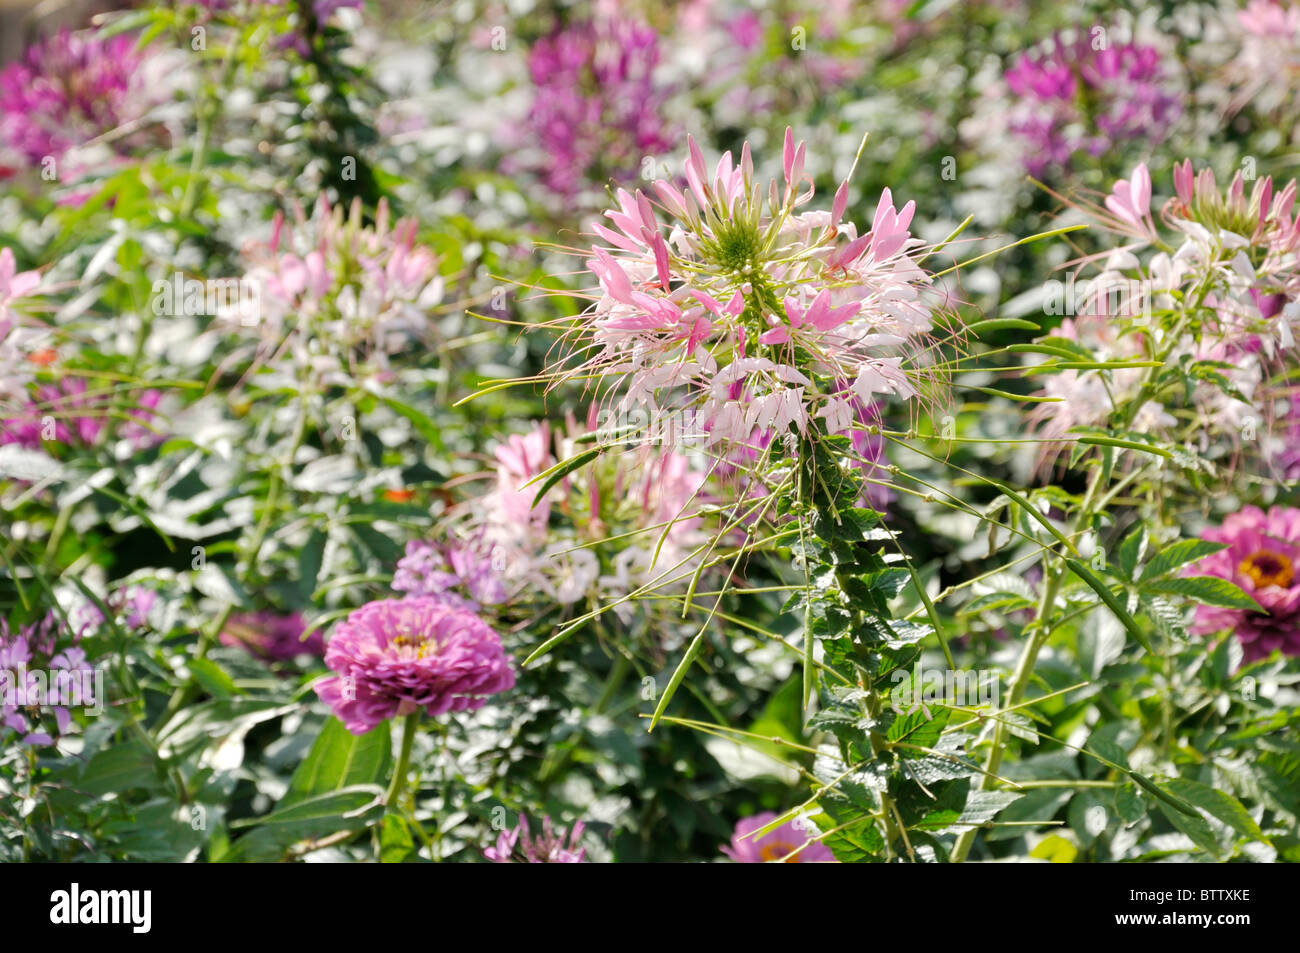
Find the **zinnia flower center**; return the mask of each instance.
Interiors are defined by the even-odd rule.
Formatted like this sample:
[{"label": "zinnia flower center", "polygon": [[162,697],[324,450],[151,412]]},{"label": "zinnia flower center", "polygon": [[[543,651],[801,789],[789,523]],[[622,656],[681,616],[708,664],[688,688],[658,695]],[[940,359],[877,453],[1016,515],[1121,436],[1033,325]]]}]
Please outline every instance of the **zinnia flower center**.
[{"label": "zinnia flower center", "polygon": [[760,850],[760,857],[766,862],[788,858],[785,862],[798,862],[797,857],[788,857],[795,850],[795,845],[779,841],[772,841],[763,845]]},{"label": "zinnia flower center", "polygon": [[1289,586],[1294,579],[1293,562],[1284,554],[1266,550],[1261,550],[1250,555],[1239,565],[1239,571],[1250,579],[1259,587],[1273,586],[1284,587]]},{"label": "zinnia flower center", "polygon": [[401,634],[391,639],[391,645],[412,651],[415,658],[422,659],[437,643],[420,634]]}]

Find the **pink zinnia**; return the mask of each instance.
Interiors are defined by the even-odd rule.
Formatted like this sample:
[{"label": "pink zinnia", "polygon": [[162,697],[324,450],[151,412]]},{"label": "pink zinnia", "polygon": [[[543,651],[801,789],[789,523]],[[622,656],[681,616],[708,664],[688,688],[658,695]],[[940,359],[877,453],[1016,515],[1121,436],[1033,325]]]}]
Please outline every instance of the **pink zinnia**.
[{"label": "pink zinnia", "polygon": [[473,613],[431,597],[413,597],[368,603],[349,615],[336,629],[326,648],[325,662],[337,674],[317,682],[314,689],[353,734],[365,734],[387,719],[423,710],[433,717],[449,711],[473,710],[483,706],[486,696],[513,688],[515,679],[497,634]]},{"label": "pink zinnia", "polygon": [[787,822],[763,835],[753,837],[753,833],[776,819],[777,815],[772,812],[765,812],[741,820],[737,824],[730,845],[722,848],[724,854],[739,863],[760,863],[773,862],[800,863],[837,862],[832,851],[822,843],[814,840],[797,828],[794,822]]},{"label": "pink zinnia", "polygon": [[1266,513],[1253,505],[1227,517],[1221,526],[1204,531],[1204,539],[1227,544],[1227,548],[1204,558],[1188,571],[1190,575],[1207,575],[1226,579],[1246,591],[1264,610],[1263,612],[1198,605],[1192,629],[1197,635],[1231,631],[1244,648],[1244,659],[1247,663],[1266,658],[1276,649],[1289,656],[1300,656],[1300,557],[1300,509],[1274,506]]}]

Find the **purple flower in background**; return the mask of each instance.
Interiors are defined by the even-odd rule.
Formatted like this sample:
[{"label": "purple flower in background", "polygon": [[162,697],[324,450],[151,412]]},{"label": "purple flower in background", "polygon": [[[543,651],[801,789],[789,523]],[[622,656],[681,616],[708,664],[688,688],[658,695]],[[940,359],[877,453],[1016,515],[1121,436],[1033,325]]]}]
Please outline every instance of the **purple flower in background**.
[{"label": "purple flower in background", "polygon": [[87,384],[84,378],[75,377],[65,379],[57,385],[44,385],[37,388],[35,396],[17,417],[0,420],[0,444],[15,443],[30,449],[39,449],[44,439],[67,445],[94,446],[105,430],[107,418],[107,408],[97,407],[96,399],[86,396]]},{"label": "purple flower in background", "polygon": [[1050,167],[1066,167],[1080,150],[1096,158],[1120,142],[1141,139],[1149,142],[1161,139],[1181,110],[1179,99],[1166,89],[1160,54],[1155,48],[1136,44],[1110,45],[1095,50],[1093,36],[1082,34],[1069,43],[1057,35],[1048,50],[1022,54],[1013,67],[1006,71],[1005,80],[1017,100],[1010,119],[1010,130],[1029,146],[1024,159],[1027,170],[1037,177]]},{"label": "purple flower in background", "polygon": [[801,832],[794,821],[788,822],[761,836],[750,836],[777,818],[774,812],[764,812],[741,820],[737,823],[730,845],[722,848],[724,854],[739,863],[762,863],[771,862],[802,863],[837,862],[831,850],[819,841],[812,840],[810,834]]},{"label": "purple flower in background", "polygon": [[[112,612],[115,619],[127,629],[136,629],[148,624],[148,617],[157,601],[157,592],[138,586],[131,586],[126,588],[119,588],[109,593],[103,600],[104,605]],[[100,628],[105,622],[104,614],[96,604],[87,601],[73,610],[69,615],[69,621],[79,639]]]},{"label": "purple flower in background", "polygon": [[[0,445],[15,443],[30,449],[39,449],[45,441],[65,445],[89,447],[99,443],[113,417],[114,399],[112,393],[89,391],[86,378],[67,377],[56,385],[41,385],[17,416],[0,420]],[[127,409],[128,420],[121,428],[120,435],[137,451],[161,442],[163,437],[158,431],[160,418],[157,408],[163,396],[162,392],[151,389],[139,394],[136,405]]]},{"label": "purple flower in background", "polygon": [[579,863],[586,862],[585,848],[579,847],[580,839],[585,827],[583,822],[577,822],[567,834],[564,828],[554,828],[549,817],[543,817],[543,833],[535,837],[530,834],[527,818],[521,815],[519,825],[513,829],[502,831],[495,847],[484,849],[484,857],[496,863]]},{"label": "purple flower in background", "polygon": [[636,173],[644,157],[657,155],[674,144],[660,112],[667,94],[652,76],[661,58],[655,30],[624,17],[577,23],[538,41],[530,52],[528,64],[536,95],[527,121],[533,137],[545,152],[540,171],[547,186],[562,197],[573,197],[591,183],[600,184],[608,177],[624,179]]},{"label": "purple flower in background", "polygon": [[1300,509],[1276,506],[1265,512],[1251,505],[1225,518],[1220,527],[1207,529],[1201,536],[1210,541],[1226,543],[1228,547],[1203,559],[1187,570],[1188,575],[1207,575],[1225,579],[1239,586],[1260,605],[1264,611],[1198,606],[1191,630],[1198,635],[1231,631],[1243,647],[1245,663],[1264,659],[1277,649],[1288,656],[1300,656],[1300,547]]},{"label": "purple flower in background", "polygon": [[[96,697],[94,670],[78,643],[81,636],[67,631],[56,612],[51,611],[39,621],[13,630],[7,619],[0,619],[0,738],[16,732],[22,745],[53,746],[57,737],[66,732],[71,722],[69,707],[102,705],[104,699]],[[53,720],[44,717],[47,712]]]},{"label": "purple flower in background", "polygon": [[315,690],[353,734],[364,734],[387,719],[423,711],[434,717],[446,712],[477,709],[485,703],[486,696],[511,689],[516,681],[497,634],[472,612],[430,597],[409,597],[404,599],[371,602],[352,613],[337,627],[327,645],[325,662],[337,674],[316,682]]},{"label": "purple flower in background", "polygon": [[889,463],[885,455],[885,438],[877,432],[869,432],[867,428],[878,428],[882,422],[880,406],[875,402],[865,402],[853,395],[846,381],[843,390],[854,419],[854,425],[847,431],[855,454],[861,459],[855,461],[864,480],[861,496],[861,504],[882,513],[895,496],[889,487],[877,482],[866,481],[888,481],[889,473],[882,468]]},{"label": "purple flower in background", "polygon": [[36,166],[46,157],[61,158],[67,150],[143,116],[156,101],[156,89],[144,69],[151,52],[137,49],[137,38],[125,34],[104,38],[92,31],[73,33],[65,29],[29,47],[22,59],[0,70],[0,143]]},{"label": "purple flower in background", "polygon": [[286,661],[301,655],[324,656],[325,647],[322,633],[318,628],[306,640],[302,638],[306,624],[301,614],[296,612],[286,614],[266,610],[234,615],[228,620],[219,637],[221,644],[231,647],[240,647],[268,661]]},{"label": "purple flower in background", "polygon": [[[482,605],[499,605],[507,600],[508,593],[499,570],[494,567],[491,557],[480,552],[472,543],[459,541],[438,544],[422,541],[411,541],[407,544],[405,556],[398,561],[392,589],[414,596],[434,597],[451,605],[477,611]],[[467,598],[455,590],[467,593]]]}]

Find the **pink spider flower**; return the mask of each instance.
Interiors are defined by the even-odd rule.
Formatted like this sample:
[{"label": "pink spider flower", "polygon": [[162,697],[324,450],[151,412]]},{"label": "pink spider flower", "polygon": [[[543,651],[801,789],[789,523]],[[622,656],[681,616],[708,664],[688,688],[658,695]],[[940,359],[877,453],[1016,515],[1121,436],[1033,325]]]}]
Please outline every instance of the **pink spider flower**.
[{"label": "pink spider flower", "polygon": [[[693,138],[684,167],[686,190],[662,179],[653,184],[654,201],[643,192],[617,192],[618,207],[605,212],[610,224],[593,226],[606,245],[595,245],[587,265],[600,284],[580,332],[588,358],[577,368],[556,376],[592,375],[627,384],[619,408],[664,404],[659,395],[674,391],[696,408],[696,420],[714,443],[744,442],[757,429],[806,433],[812,416],[846,416],[849,396],[869,402],[881,395],[917,396],[907,350],[933,327],[933,310],[921,297],[930,280],[914,258],[920,242],[909,233],[915,203],[896,209],[890,189],[883,190],[868,233],[842,221],[848,200],[848,181],[839,186],[829,211],[798,211],[814,197],[810,176],[805,173],[806,147],[786,131],[782,181],[757,182],[747,142],[737,162],[726,152],[711,172]],[[849,381],[849,394],[840,394],[835,381]]]},{"label": "pink spider flower", "polygon": [[283,351],[300,364],[308,364],[324,381],[347,384],[358,360],[368,359],[383,370],[388,356],[427,336],[430,310],[442,300],[444,288],[437,255],[416,241],[417,222],[409,217],[392,222],[386,201],[379,202],[373,225],[365,224],[359,200],[346,213],[321,197],[309,219],[296,207],[292,224],[277,212],[268,240],[249,243],[243,251],[249,267],[243,282],[258,289],[255,313],[242,306],[223,315],[227,326],[262,339],[267,354]]},{"label": "pink spider flower", "polygon": [[531,835],[527,818],[521,815],[518,827],[501,831],[495,846],[484,849],[484,857],[495,863],[586,863],[586,850],[579,845],[585,828],[584,822],[578,821],[568,832],[563,828],[555,828],[549,817],[543,817],[543,829],[540,835]]}]

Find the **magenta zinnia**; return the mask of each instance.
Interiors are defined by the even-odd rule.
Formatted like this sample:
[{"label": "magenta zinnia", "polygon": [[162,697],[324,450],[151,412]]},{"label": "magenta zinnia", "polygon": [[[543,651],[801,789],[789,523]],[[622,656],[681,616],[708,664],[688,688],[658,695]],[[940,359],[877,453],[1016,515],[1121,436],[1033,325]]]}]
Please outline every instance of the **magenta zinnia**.
[{"label": "magenta zinnia", "polygon": [[371,602],[352,613],[335,630],[326,649],[325,662],[337,674],[317,682],[314,689],[353,734],[364,734],[388,719],[424,711],[431,716],[482,707],[487,696],[510,689],[516,680],[497,634],[473,613],[429,596]]},{"label": "magenta zinnia", "polygon": [[1198,605],[1192,629],[1196,634],[1233,633],[1242,646],[1246,663],[1264,659],[1276,650],[1290,656],[1300,656],[1300,552],[1300,508],[1274,507],[1265,512],[1251,505],[1227,517],[1220,527],[1207,529],[1203,534],[1204,539],[1227,544],[1226,548],[1199,561],[1188,573],[1220,577],[1238,585],[1262,607],[1263,612]]}]

